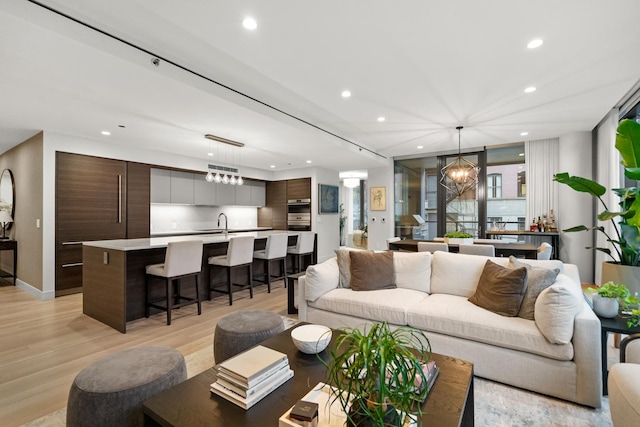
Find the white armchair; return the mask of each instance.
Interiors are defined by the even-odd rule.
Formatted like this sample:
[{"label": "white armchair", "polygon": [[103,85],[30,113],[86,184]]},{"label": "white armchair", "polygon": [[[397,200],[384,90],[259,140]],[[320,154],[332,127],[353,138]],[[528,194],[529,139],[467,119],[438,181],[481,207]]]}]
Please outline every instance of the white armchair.
[{"label": "white armchair", "polygon": [[611,415],[614,427],[625,427],[637,426],[640,418],[640,383],[637,378],[640,378],[640,334],[633,334],[622,340],[620,344],[620,363],[614,365],[609,372],[608,379],[608,389]]}]

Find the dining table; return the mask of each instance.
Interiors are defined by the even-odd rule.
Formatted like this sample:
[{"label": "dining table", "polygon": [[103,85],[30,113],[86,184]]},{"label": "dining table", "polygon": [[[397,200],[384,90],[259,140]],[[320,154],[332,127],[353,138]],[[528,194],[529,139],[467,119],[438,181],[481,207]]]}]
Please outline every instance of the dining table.
[{"label": "dining table", "polygon": [[[495,249],[496,257],[507,257],[512,256],[531,259],[537,259],[537,251],[538,249],[536,245],[524,243],[500,243],[497,239],[495,243],[491,243]],[[389,248],[392,250],[399,250],[417,252],[418,250],[418,242],[427,242],[442,243],[442,241],[414,239],[405,239],[389,243]],[[449,244],[449,251],[457,253],[459,250],[459,244]],[[488,243],[477,243],[473,243],[479,245],[490,244]]]}]

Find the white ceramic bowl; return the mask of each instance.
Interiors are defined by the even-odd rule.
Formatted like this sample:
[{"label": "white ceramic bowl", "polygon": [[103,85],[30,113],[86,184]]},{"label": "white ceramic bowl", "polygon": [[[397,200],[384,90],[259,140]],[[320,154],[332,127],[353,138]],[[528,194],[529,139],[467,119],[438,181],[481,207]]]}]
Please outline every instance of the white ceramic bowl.
[{"label": "white ceramic bowl", "polygon": [[325,326],[312,324],[300,326],[292,330],[291,335],[293,342],[300,351],[307,354],[315,354],[324,350],[328,345],[331,340],[332,334],[331,329]]}]

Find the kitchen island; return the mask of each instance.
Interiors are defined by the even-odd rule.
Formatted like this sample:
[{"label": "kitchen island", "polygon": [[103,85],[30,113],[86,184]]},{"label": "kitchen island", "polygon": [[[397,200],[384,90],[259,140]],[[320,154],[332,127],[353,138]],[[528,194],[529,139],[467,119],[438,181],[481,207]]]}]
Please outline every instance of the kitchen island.
[{"label": "kitchen island", "polygon": [[[123,333],[126,333],[126,322],[145,316],[145,266],[152,264],[163,263],[168,242],[191,240],[202,240],[204,245],[200,281],[202,285],[200,290],[201,298],[206,299],[209,294],[209,278],[208,257],[226,254],[229,240],[232,236],[251,235],[255,237],[255,250],[263,249],[268,235],[276,233],[289,233],[289,245],[295,244],[297,233],[280,230],[266,231],[197,235],[92,241],[83,243],[83,313],[100,321]],[[164,287],[160,286],[152,289],[151,297],[154,298],[164,291]],[[185,295],[189,295],[188,290],[195,288],[188,283],[184,284]],[[312,262],[317,263],[317,237]],[[261,264],[256,264],[254,275],[261,274]],[[225,279],[222,271],[220,276],[213,278],[217,283]],[[152,309],[152,314],[158,310]]]}]

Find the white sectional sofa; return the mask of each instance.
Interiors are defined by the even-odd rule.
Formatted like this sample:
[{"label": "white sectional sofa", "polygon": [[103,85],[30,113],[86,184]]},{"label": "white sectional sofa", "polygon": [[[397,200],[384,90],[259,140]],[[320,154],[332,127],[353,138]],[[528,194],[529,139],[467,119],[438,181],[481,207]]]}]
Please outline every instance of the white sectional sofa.
[{"label": "white sectional sofa", "polygon": [[469,298],[475,293],[487,259],[507,268],[510,259],[439,252],[432,254],[427,252],[417,253],[393,252],[393,268],[396,288],[359,291],[341,285],[341,273],[349,275],[341,255],[342,272],[336,257],[309,268],[305,276],[299,279],[298,307],[300,320],[332,327],[363,327],[374,322],[386,321],[393,326],[408,325],[425,331],[434,352],[472,361],[477,376],[597,408],[601,406],[602,388],[601,371],[600,322],[582,295],[577,266],[556,261],[518,260],[538,268],[560,269],[555,282],[535,298],[535,318],[507,317],[482,308],[470,302]]}]

